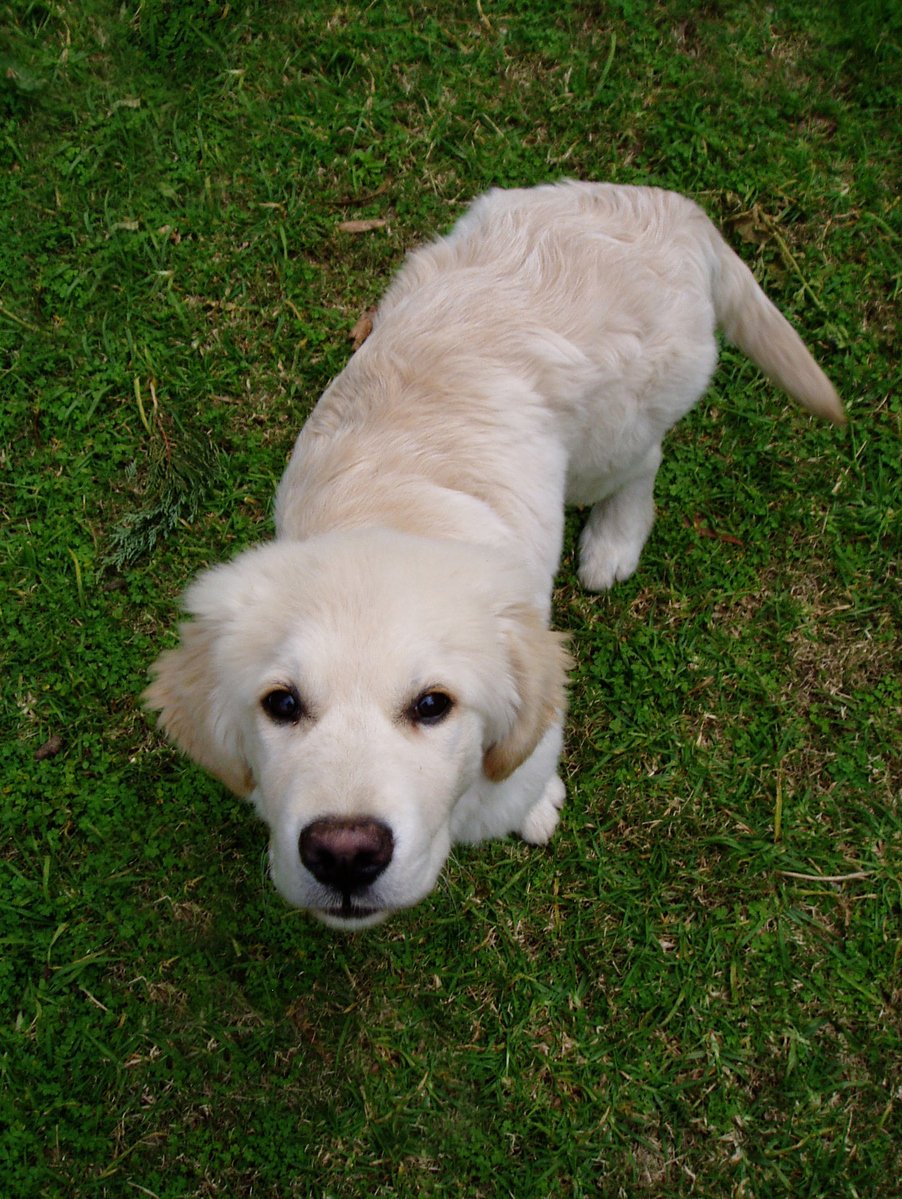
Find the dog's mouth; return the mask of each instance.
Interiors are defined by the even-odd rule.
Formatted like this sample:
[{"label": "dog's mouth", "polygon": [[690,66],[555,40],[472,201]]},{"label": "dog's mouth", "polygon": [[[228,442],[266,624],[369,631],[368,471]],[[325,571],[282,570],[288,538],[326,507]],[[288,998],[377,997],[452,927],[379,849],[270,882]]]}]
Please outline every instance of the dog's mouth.
[{"label": "dog's mouth", "polygon": [[389,909],[371,906],[355,902],[352,897],[345,895],[340,903],[314,908],[313,913],[327,925],[348,930],[359,929],[371,926],[387,918],[390,913]]},{"label": "dog's mouth", "polygon": [[347,919],[365,918],[378,913],[381,909],[374,907],[357,904],[346,897],[341,905],[328,909],[331,914]]}]

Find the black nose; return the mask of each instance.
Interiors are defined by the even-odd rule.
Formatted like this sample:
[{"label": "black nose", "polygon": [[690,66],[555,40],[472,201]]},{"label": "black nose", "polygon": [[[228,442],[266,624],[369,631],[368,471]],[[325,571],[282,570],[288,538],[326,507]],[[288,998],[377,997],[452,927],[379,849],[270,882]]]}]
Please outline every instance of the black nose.
[{"label": "black nose", "polygon": [[388,867],[393,851],[393,836],[388,826],[374,819],[342,818],[325,818],[310,823],[300,834],[299,845],[302,862],[319,881],[346,894],[361,890],[374,881]]}]

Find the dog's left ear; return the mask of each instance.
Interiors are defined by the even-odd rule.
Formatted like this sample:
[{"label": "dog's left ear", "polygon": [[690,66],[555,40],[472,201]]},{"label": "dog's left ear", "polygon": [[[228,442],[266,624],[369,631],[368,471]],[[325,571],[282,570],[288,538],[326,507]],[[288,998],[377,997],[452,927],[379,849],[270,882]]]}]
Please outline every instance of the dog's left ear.
[{"label": "dog's left ear", "polygon": [[528,605],[513,605],[502,614],[502,634],[517,695],[516,713],[510,728],[484,751],[483,772],[496,784],[508,777],[530,756],[549,727],[563,717],[566,707],[566,681],[572,660],[566,649],[566,636],[548,629],[538,612]]}]

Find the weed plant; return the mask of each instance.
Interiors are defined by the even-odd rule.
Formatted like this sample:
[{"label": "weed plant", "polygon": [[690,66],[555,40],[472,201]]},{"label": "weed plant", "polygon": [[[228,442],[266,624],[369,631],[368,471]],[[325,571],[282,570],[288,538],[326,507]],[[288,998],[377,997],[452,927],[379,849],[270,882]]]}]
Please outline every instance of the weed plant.
[{"label": "weed plant", "polygon": [[[365,5],[231,0],[17,0],[0,8],[0,603],[3,615],[0,944],[0,1191],[17,1199],[365,1196],[555,1196],[884,1199],[902,1193],[902,927],[900,530],[898,13],[891,4],[658,0],[387,0]],[[636,576],[604,597],[586,596],[575,582],[573,512],[554,605],[576,655],[565,767],[570,796],[560,831],[547,851],[510,841],[457,852],[430,900],[368,934],[344,938],[287,909],[266,881],[264,832],[248,809],[165,745],[138,706],[149,663],[173,638],[179,592],[196,571],[270,535],[273,491],[300,422],[350,351],[349,332],[411,246],[449,225],[478,191],[569,176],[669,186],[699,199],[803,334],[847,401],[851,424],[840,432],[802,415],[727,347],[708,399],[672,434],[658,488],[659,519]],[[386,222],[361,234],[341,227],[359,220]]]}]

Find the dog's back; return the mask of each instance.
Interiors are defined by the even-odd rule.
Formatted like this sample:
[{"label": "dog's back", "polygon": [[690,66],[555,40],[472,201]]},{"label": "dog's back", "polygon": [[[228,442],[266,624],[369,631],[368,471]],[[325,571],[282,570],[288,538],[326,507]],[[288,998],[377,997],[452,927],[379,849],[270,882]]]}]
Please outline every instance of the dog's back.
[{"label": "dog's back", "polygon": [[478,337],[479,330],[495,350],[524,336],[557,334],[592,357],[593,344],[607,361],[616,356],[617,338],[641,342],[643,358],[665,339],[673,346],[710,337],[716,325],[779,386],[810,411],[840,424],[845,419],[835,391],[791,326],[761,290],[748,268],[731,250],[701,208],[681,194],[655,188],[569,181],[529,189],[491,190],[476,200],[448,235],[412,253],[380,305],[380,317],[399,318],[405,305],[432,318],[427,324],[433,329],[440,323]]}]

